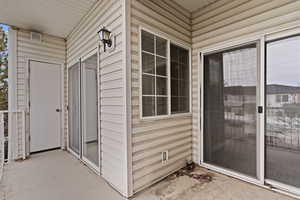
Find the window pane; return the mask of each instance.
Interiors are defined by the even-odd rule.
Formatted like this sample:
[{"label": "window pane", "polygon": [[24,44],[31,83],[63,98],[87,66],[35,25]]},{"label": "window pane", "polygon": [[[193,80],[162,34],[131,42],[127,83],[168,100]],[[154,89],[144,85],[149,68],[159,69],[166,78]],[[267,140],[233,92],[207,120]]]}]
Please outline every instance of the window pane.
[{"label": "window pane", "polygon": [[172,113],[178,113],[179,109],[179,98],[174,96],[172,96],[171,99],[171,107]]},{"label": "window pane", "polygon": [[167,65],[166,60],[167,59],[156,56],[156,74],[158,75],[167,76]]},{"label": "window pane", "polygon": [[189,96],[189,82],[183,80],[179,80],[178,82],[179,86],[178,91],[179,89],[178,93],[178,96],[188,98]]},{"label": "window pane", "polygon": [[152,53],[154,53],[154,35],[145,31],[142,31],[142,50],[145,51]]},{"label": "window pane", "polygon": [[156,87],[157,87],[156,90],[156,94],[159,95],[167,95],[167,78],[156,77],[157,84]]},{"label": "window pane", "polygon": [[179,94],[178,79],[171,79],[171,97],[177,97]]},{"label": "window pane", "polygon": [[282,102],[288,102],[288,95],[283,95],[282,98]]},{"label": "window pane", "polygon": [[142,83],[142,87],[143,95],[154,95],[155,93],[155,77],[150,75],[144,75],[146,74],[142,75],[143,82]]},{"label": "window pane", "polygon": [[143,115],[144,117],[151,116],[155,116],[155,97],[145,97],[145,95],[142,99],[142,103]]},{"label": "window pane", "polygon": [[179,59],[180,59],[179,61],[181,64],[188,65],[189,61],[189,53],[186,49],[182,49],[182,47],[179,51],[179,57],[180,55]]},{"label": "window pane", "polygon": [[[171,64],[171,78],[173,78],[178,79],[179,77],[179,67],[178,62],[172,61]],[[174,58],[174,56],[171,56],[171,58]]]},{"label": "window pane", "polygon": [[179,62],[179,50],[176,45],[170,44],[170,51],[171,59],[172,63],[173,61],[177,63]]},{"label": "window pane", "polygon": [[156,54],[162,56],[166,57],[167,43],[167,41],[166,40],[159,37],[156,37]]},{"label": "window pane", "polygon": [[[172,59],[171,65],[171,113],[178,113],[189,112],[189,55],[188,50],[182,48],[178,46],[171,44],[171,61]],[[174,103],[179,104],[177,105],[172,105]]]},{"label": "window pane", "polygon": [[266,46],[266,133],[265,137],[266,151],[266,177],[279,182],[300,188],[300,104],[300,47],[300,36],[292,37],[270,42]]},{"label": "window pane", "polygon": [[167,102],[167,97],[157,97],[157,115],[166,115],[167,113],[167,107],[168,109]]},{"label": "window pane", "polygon": [[204,140],[204,162],[217,166],[239,172],[253,177],[257,177],[257,160],[256,151],[257,153],[256,136],[257,132],[256,127],[256,104],[257,68],[258,52],[255,44],[217,53],[210,54],[204,56]]},{"label": "window pane", "polygon": [[146,53],[143,52],[142,55],[142,69],[144,73],[155,74],[155,63],[154,59],[155,60],[153,55]]},{"label": "window pane", "polygon": [[97,54],[94,55],[87,59],[82,62],[83,69],[85,73],[82,74],[86,77],[82,79],[82,94],[83,102],[82,106],[84,124],[83,128],[84,128],[82,140],[83,140],[82,151],[83,156],[93,163],[97,166],[99,166],[99,154],[98,147],[99,143],[98,132],[98,127],[97,92]]},{"label": "window pane", "polygon": [[189,80],[189,68],[188,64],[180,64],[178,69],[179,73],[178,78],[182,80],[186,80],[185,81]]},{"label": "window pane", "polygon": [[279,104],[281,101],[281,95],[276,95],[276,100]]},{"label": "window pane", "polygon": [[183,97],[179,97],[179,105],[180,109],[178,109],[182,112],[189,112],[189,98]]}]

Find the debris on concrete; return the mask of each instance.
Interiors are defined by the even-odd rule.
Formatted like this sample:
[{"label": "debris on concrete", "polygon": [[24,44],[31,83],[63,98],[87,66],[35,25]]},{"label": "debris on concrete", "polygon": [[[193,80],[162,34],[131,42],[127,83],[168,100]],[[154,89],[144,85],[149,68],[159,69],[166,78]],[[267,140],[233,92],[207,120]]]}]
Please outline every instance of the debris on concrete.
[{"label": "debris on concrete", "polygon": [[200,181],[211,182],[213,178],[213,173],[209,173],[201,174],[194,173],[196,166],[194,163],[190,163],[192,164],[189,164],[185,167],[181,169],[175,173],[176,177],[185,176],[187,176],[196,180]]},{"label": "debris on concrete", "polygon": [[163,180],[135,196],[133,200],[230,200],[267,200],[291,200],[294,199],[286,196],[239,180],[205,169],[194,164],[188,164],[187,166],[174,173]]}]

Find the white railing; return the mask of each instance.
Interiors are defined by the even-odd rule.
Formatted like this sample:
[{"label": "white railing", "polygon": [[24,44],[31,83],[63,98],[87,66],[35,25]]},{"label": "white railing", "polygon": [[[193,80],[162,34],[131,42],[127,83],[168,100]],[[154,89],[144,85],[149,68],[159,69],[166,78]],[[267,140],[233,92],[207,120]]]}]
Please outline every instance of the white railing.
[{"label": "white railing", "polygon": [[0,131],[0,180],[1,180],[3,172],[3,168],[5,160],[5,143],[4,128],[5,124],[4,126],[4,113],[0,113],[0,128],[1,126]]},{"label": "white railing", "polygon": [[[22,145],[22,158],[24,159],[26,158],[25,143],[25,111],[2,111],[4,110],[0,111],[0,181],[2,176],[4,164],[10,161],[11,160],[12,152],[12,136],[14,137],[18,137],[17,140],[18,142],[18,138],[21,137]],[[19,132],[19,126],[21,126],[21,134],[17,132]]]}]

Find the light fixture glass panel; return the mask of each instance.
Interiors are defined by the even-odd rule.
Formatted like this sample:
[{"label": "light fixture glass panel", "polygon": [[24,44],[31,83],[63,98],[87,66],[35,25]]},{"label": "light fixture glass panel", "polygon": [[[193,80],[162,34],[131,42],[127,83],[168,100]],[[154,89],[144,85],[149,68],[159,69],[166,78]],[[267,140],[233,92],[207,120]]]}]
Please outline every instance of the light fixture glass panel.
[{"label": "light fixture glass panel", "polygon": [[105,40],[109,40],[110,38],[110,32],[108,31],[103,31],[103,36],[104,34],[103,39]]}]

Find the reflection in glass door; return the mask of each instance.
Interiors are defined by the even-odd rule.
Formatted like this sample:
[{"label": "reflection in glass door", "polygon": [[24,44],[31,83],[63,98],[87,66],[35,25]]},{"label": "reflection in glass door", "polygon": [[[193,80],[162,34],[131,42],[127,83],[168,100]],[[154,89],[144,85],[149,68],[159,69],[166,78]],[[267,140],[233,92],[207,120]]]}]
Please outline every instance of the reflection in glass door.
[{"label": "reflection in glass door", "polygon": [[300,187],[300,104],[300,35],[269,42],[266,45],[266,133],[265,137],[266,151],[266,178],[289,185]]},{"label": "reflection in glass door", "polygon": [[69,133],[68,137],[69,141],[69,147],[73,152],[79,156],[80,156],[81,148],[81,130],[80,99],[80,64],[79,62],[70,67],[68,76],[69,82],[68,81],[69,87],[68,101],[69,109],[68,107],[69,129]]},{"label": "reflection in glass door", "polygon": [[98,167],[99,165],[99,154],[98,121],[97,110],[98,112],[97,103],[97,54],[95,54],[90,57],[82,61],[83,74],[82,79],[83,79],[82,84],[82,94],[83,92],[82,98],[83,110],[82,108],[83,114],[83,136],[82,140],[83,142],[82,146],[83,150],[83,157],[94,165]]},{"label": "reflection in glass door", "polygon": [[256,111],[257,101],[257,74],[258,66],[257,62],[258,58],[258,44],[255,43],[247,45],[212,53],[204,54],[204,94],[203,143],[204,147],[203,159],[204,163],[241,173],[253,177],[257,178],[257,115]]}]

